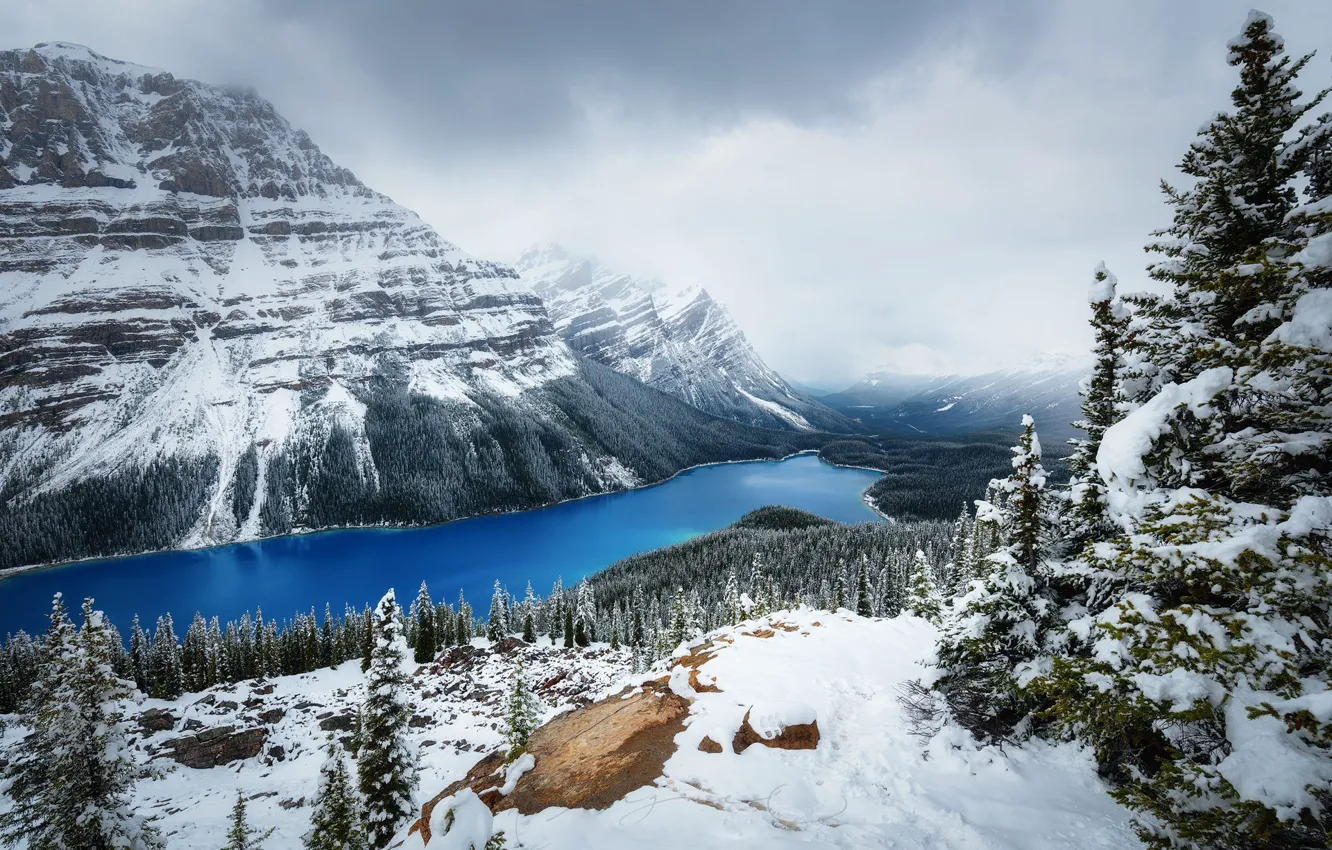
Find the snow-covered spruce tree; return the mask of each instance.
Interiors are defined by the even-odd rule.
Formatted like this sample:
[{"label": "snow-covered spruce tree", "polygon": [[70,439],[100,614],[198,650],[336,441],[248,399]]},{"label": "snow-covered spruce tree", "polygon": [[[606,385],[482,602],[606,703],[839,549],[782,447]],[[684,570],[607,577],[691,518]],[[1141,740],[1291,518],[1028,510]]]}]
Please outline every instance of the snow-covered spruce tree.
[{"label": "snow-covered spruce tree", "polygon": [[595,616],[595,607],[593,593],[590,583],[585,578],[577,587],[574,617],[574,639],[576,644],[581,647],[587,647],[595,638],[593,624]]},{"label": "snow-covered spruce tree", "polygon": [[176,699],[184,692],[184,679],[179,647],[174,631],[171,615],[168,613],[158,619],[154,634],[150,659],[151,664],[150,677],[152,684],[152,696],[162,699]]},{"label": "snow-covered spruce tree", "polygon": [[228,841],[223,850],[260,850],[264,841],[273,834],[274,829],[261,830],[253,827],[248,823],[247,810],[247,804],[242,791],[238,790],[235,804],[233,805],[229,828],[227,834]]},{"label": "snow-covered spruce tree", "polygon": [[1230,43],[1230,63],[1241,70],[1232,112],[1205,125],[1180,168],[1198,182],[1187,192],[1167,192],[1176,220],[1152,274],[1173,284],[1168,296],[1137,300],[1126,356],[1129,413],[1105,432],[1096,460],[1111,516],[1125,531],[1085,551],[1063,570],[1115,590],[1104,602],[1088,594],[1088,612],[1069,621],[1073,653],[1054,656],[1049,674],[1031,684],[1054,702],[1049,714],[1060,730],[1090,741],[1104,772],[1119,782],[1113,795],[1140,814],[1139,835],[1153,848],[1298,848],[1327,846],[1332,830],[1332,650],[1332,464],[1329,460],[1332,305],[1323,200],[1311,178],[1307,205],[1296,209],[1296,171],[1317,174],[1316,153],[1327,137],[1326,121],[1292,133],[1311,103],[1300,104],[1293,78],[1308,60],[1287,58],[1268,16],[1251,12],[1241,35]]},{"label": "snow-covered spruce tree", "polygon": [[529,644],[535,644],[537,637],[537,627],[536,620],[540,605],[530,581],[527,584],[522,605],[522,639]]},{"label": "snow-covered spruce tree", "polygon": [[361,850],[367,846],[367,841],[359,795],[352,785],[340,744],[330,738],[327,747],[327,758],[321,769],[319,787],[315,798],[310,831],[304,835],[303,844],[306,850]]},{"label": "snow-covered spruce tree", "polygon": [[135,613],[132,624],[130,650],[134,673],[134,679],[136,687],[145,694],[150,693],[151,651],[151,641],[140,625],[139,617]]},{"label": "snow-covered spruce tree", "polygon": [[506,633],[505,624],[505,615],[504,594],[500,582],[496,579],[488,616],[487,631],[487,637],[492,643],[496,643],[503,639]]},{"label": "snow-covered spruce tree", "polygon": [[951,568],[949,572],[947,593],[948,597],[958,597],[965,594],[973,577],[973,567],[971,561],[971,531],[973,522],[967,504],[963,503],[959,515],[954,524],[950,545]]},{"label": "snow-covered spruce tree", "polygon": [[941,616],[942,611],[940,598],[932,575],[932,571],[924,552],[918,549],[915,556],[908,597],[905,610],[911,615],[937,623]]},{"label": "snow-covered spruce tree", "polygon": [[1117,408],[1119,363],[1128,322],[1128,311],[1116,295],[1117,280],[1101,262],[1096,269],[1088,297],[1092,311],[1090,322],[1095,335],[1093,371],[1081,387],[1083,419],[1073,424],[1087,434],[1082,438],[1069,440],[1074,450],[1066,460],[1071,475],[1069,500],[1061,518],[1059,533],[1065,551],[1076,552],[1089,542],[1106,539],[1116,532],[1108,518],[1104,486],[1097,472],[1095,460],[1104,433],[1120,416]]},{"label": "snow-covered spruce tree", "polygon": [[540,715],[540,705],[530,686],[526,680],[522,665],[520,661],[516,666],[513,679],[506,704],[504,735],[508,749],[505,758],[506,764],[514,761],[525,752],[531,732],[537,727]]},{"label": "snow-covered spruce tree", "polygon": [[726,582],[723,590],[722,603],[722,623],[726,625],[736,625],[744,619],[744,613],[741,607],[739,586],[734,564],[732,562],[729,567]]},{"label": "snow-covered spruce tree", "polygon": [[117,704],[132,692],[132,683],[118,678],[113,668],[119,639],[100,611],[93,610],[91,598],[83,602],[83,625],[76,633],[58,593],[53,603],[51,625],[41,651],[41,672],[33,687],[26,720],[32,732],[4,773],[6,789],[13,806],[0,815],[0,840],[11,846],[24,841],[30,850],[54,850],[58,848],[125,848],[129,850],[154,850],[162,845],[149,821],[131,811],[128,798],[134,779],[134,766],[126,744],[126,728]]},{"label": "snow-covered spruce tree", "polygon": [[412,795],[417,783],[415,759],[407,740],[409,709],[406,702],[407,677],[402,668],[408,652],[403,636],[399,606],[391,589],[380,601],[373,615],[374,644],[366,685],[366,697],[361,709],[360,744],[357,761],[359,785],[365,808],[367,839],[371,848],[384,848],[400,826],[413,812]]},{"label": "snow-covered spruce tree", "polygon": [[[1023,687],[1041,668],[1037,665],[1047,631],[1054,625],[1055,611],[1039,547],[1044,519],[1040,501],[1046,478],[1041,466],[1039,443],[1031,416],[1023,416],[1024,432],[1014,451],[1012,475],[1002,481],[996,491],[1008,494],[1006,512],[995,521],[1011,536],[1009,544],[988,556],[980,565],[983,575],[954,606],[953,615],[945,624],[937,650],[941,674],[933,687],[945,697],[952,718],[983,740],[1003,740],[1022,733],[1021,724],[1039,704]],[[978,517],[991,505],[979,502]]]},{"label": "snow-covered spruce tree", "polygon": [[434,605],[431,599],[426,582],[422,581],[414,604],[415,613],[414,626],[416,640],[414,651],[414,661],[418,663],[428,663],[433,660],[439,648]]},{"label": "snow-covered spruce tree", "polygon": [[873,592],[869,578],[869,565],[867,555],[862,554],[857,572],[856,595],[856,612],[860,617],[874,617],[874,611],[872,602]]}]

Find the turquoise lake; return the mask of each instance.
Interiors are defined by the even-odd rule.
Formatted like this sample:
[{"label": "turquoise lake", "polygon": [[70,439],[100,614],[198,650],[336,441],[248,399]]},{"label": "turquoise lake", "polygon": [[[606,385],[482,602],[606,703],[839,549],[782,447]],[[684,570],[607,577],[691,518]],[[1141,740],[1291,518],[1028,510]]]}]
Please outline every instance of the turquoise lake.
[{"label": "turquoise lake", "polygon": [[456,602],[460,589],[478,612],[485,614],[496,578],[520,596],[529,580],[543,597],[558,577],[568,586],[628,555],[676,543],[725,527],[756,507],[775,503],[797,507],[842,523],[882,521],[862,500],[862,492],[880,476],[877,472],[829,466],[808,453],[783,460],[722,464],[691,469],[666,482],[641,489],[586,498],[540,509],[474,518],[423,528],[337,530],[201,549],[83,562],[22,573],[0,580],[0,636],[18,629],[42,632],[53,593],[62,592],[73,610],[89,595],[125,633],[136,612],[146,627],[169,611],[181,636],[195,611],[227,621],[261,605],[266,617],[286,618],[314,607],[321,618],[327,602],[339,616],[345,605],[372,605],[392,586],[405,606],[414,597],[422,580],[428,582],[433,598]]}]

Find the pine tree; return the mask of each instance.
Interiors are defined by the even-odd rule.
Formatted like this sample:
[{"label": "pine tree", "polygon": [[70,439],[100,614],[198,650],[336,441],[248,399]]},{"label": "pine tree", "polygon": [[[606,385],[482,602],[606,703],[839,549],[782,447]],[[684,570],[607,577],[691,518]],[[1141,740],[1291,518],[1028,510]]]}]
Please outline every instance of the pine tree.
[{"label": "pine tree", "polygon": [[1081,390],[1083,419],[1073,424],[1086,433],[1086,438],[1070,440],[1073,451],[1066,461],[1071,474],[1069,503],[1061,520],[1061,537],[1068,548],[1074,552],[1088,543],[1109,538],[1115,530],[1108,517],[1104,484],[1100,479],[1095,460],[1104,433],[1118,418],[1120,359],[1127,331],[1128,315],[1126,308],[1115,296],[1117,280],[1101,263],[1097,267],[1088,295],[1092,310],[1091,324],[1095,334],[1093,372]]},{"label": "pine tree", "polygon": [[153,638],[150,675],[152,682],[152,695],[157,698],[170,700],[178,698],[184,691],[184,680],[179,647],[174,631],[171,615],[168,613],[158,619]]},{"label": "pine tree", "polygon": [[366,697],[361,709],[361,743],[357,764],[360,791],[365,804],[367,839],[371,848],[383,848],[413,812],[412,795],[417,783],[415,759],[407,739],[410,712],[406,701],[407,678],[402,669],[408,652],[402,635],[401,612],[391,589],[378,604],[373,616],[374,643],[366,686]]},{"label": "pine tree", "polygon": [[100,611],[94,610],[91,598],[83,602],[83,626],[76,632],[66,613],[59,593],[53,602],[50,626],[40,654],[40,676],[35,684],[25,720],[32,730],[5,772],[5,784],[12,806],[0,815],[0,839],[11,846],[23,840],[33,849],[122,847],[128,850],[155,850],[162,845],[150,823],[132,811],[128,799],[136,771],[126,743],[126,727],[117,704],[131,693],[131,683],[117,677],[114,668],[119,639]]},{"label": "pine tree", "polygon": [[739,586],[734,563],[732,563],[729,568],[723,592],[722,610],[722,622],[727,625],[736,625],[744,619],[744,615],[741,605]]},{"label": "pine tree", "polygon": [[563,647],[570,650],[574,645],[574,627],[573,612],[571,608],[566,605],[563,612]]},{"label": "pine tree", "polygon": [[337,629],[331,611],[331,606],[326,603],[319,643],[319,666],[324,667],[334,668],[341,660],[337,645]]},{"label": "pine tree", "polygon": [[1039,658],[1057,612],[1044,568],[1039,568],[1045,474],[1040,465],[1040,447],[1031,416],[1023,416],[1024,432],[1014,451],[1013,474],[992,488],[994,494],[1008,494],[1000,519],[991,519],[991,512],[1001,513],[988,502],[978,502],[978,520],[1001,525],[1010,543],[984,558],[982,580],[955,604],[954,616],[945,623],[938,649],[938,664],[942,671],[934,686],[945,698],[953,717],[982,739],[1007,740],[1039,706],[1035,694],[1024,688],[1040,671]]},{"label": "pine tree", "polygon": [[672,648],[677,647],[689,637],[685,600],[683,588],[677,588],[672,599],[670,618],[670,628],[667,640]]},{"label": "pine tree", "polygon": [[232,810],[230,826],[227,835],[228,841],[223,850],[260,850],[263,841],[272,835],[275,829],[260,830],[250,826],[247,817],[247,804],[242,792],[238,789],[236,800]]},{"label": "pine tree", "polygon": [[595,637],[592,624],[594,619],[594,603],[590,584],[585,578],[578,586],[575,599],[574,626],[574,639],[576,644],[581,647],[587,647]]},{"label": "pine tree", "polygon": [[321,769],[319,787],[315,798],[310,831],[304,836],[303,843],[306,850],[363,850],[367,845],[362,808],[356,789],[352,786],[348,770],[339,744],[331,738],[327,746],[327,758]]},{"label": "pine tree", "polygon": [[423,580],[414,603],[416,642],[413,661],[424,664],[433,661],[439,648],[436,631],[436,621],[434,605],[430,597],[427,585]]},{"label": "pine tree", "polygon": [[941,616],[941,603],[932,575],[932,571],[924,552],[918,549],[915,558],[908,600],[906,606],[907,613],[937,623]]},{"label": "pine tree", "polygon": [[134,680],[137,688],[144,693],[150,693],[150,685],[149,672],[151,668],[150,656],[151,642],[141,627],[138,615],[134,614],[131,632],[131,647],[130,651],[134,670]]},{"label": "pine tree", "polygon": [[360,651],[362,672],[368,672],[371,666],[375,643],[374,617],[368,605],[366,605],[362,616],[361,627]]},{"label": "pine tree", "polygon": [[500,583],[497,579],[494,584],[494,589],[490,606],[488,621],[487,638],[493,643],[497,643],[505,637],[505,616],[504,595]]},{"label": "pine tree", "polygon": [[1012,461],[1014,473],[1006,480],[1004,490],[1008,495],[1007,537],[1012,542],[1012,554],[1027,570],[1034,573],[1040,556],[1045,520],[1043,498],[1047,475],[1041,464],[1042,453],[1033,418],[1029,415],[1023,415],[1023,432],[1018,445],[1013,450],[1014,457]]},{"label": "pine tree", "polygon": [[862,554],[857,576],[856,613],[863,617],[872,617],[874,613],[872,601],[873,594],[869,579],[869,571],[868,556]]},{"label": "pine tree", "polygon": [[837,567],[833,584],[833,594],[830,609],[836,611],[846,607],[847,598],[845,561],[839,561]]},{"label": "pine tree", "polygon": [[540,709],[538,701],[525,679],[523,667],[521,661],[516,665],[513,681],[507,701],[504,736],[508,749],[505,759],[506,763],[511,763],[525,752],[531,732],[538,726]]},{"label": "pine tree", "polygon": [[526,643],[535,644],[537,638],[536,619],[536,613],[539,607],[539,603],[534,592],[530,580],[527,584],[522,605],[522,638]]},{"label": "pine tree", "polygon": [[963,503],[960,513],[954,525],[950,548],[952,567],[950,579],[951,585],[948,595],[955,598],[965,595],[974,576],[974,567],[971,557],[972,550],[971,531],[973,523],[967,504]]}]

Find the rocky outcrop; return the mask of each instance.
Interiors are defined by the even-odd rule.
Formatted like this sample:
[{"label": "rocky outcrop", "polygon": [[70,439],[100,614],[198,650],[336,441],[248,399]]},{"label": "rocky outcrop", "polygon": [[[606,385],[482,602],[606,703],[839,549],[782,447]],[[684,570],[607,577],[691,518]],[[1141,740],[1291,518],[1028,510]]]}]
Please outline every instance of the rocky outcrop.
[{"label": "rocky outcrop", "polygon": [[236,760],[254,758],[260,754],[268,736],[266,729],[256,728],[237,731],[235,726],[219,726],[165,742],[159,754],[169,758],[184,766],[197,769],[204,769],[221,766]]},{"label": "rocky outcrop", "polygon": [[817,748],[820,738],[819,730],[811,709],[793,704],[789,706],[754,706],[747,712],[732,742],[732,751],[738,754],[755,744],[777,749],[794,750],[809,750]]},{"label": "rocky outcrop", "polygon": [[545,244],[527,248],[514,265],[547,305],[557,330],[574,350],[715,415],[757,425],[786,429],[856,430],[852,421],[795,391],[759,357],[727,310],[700,287],[672,291],[663,281],[638,278],[610,270],[592,258],[578,256],[557,245]]},{"label": "rocky outcrop", "polygon": [[502,752],[493,752],[475,764],[463,778],[451,784],[423,806],[422,815],[413,831],[428,823],[435,804],[469,787],[494,813],[514,808],[523,814],[533,814],[549,807],[605,809],[633,790],[648,785],[661,775],[663,766],[676,749],[674,737],[683,730],[690,703],[654,682],[631,693],[608,697],[556,717],[532,733],[527,750],[535,759],[535,766],[521,776],[507,796],[499,792],[506,779]]},{"label": "rocky outcrop", "polygon": [[142,731],[149,734],[174,728],[178,720],[169,710],[162,708],[154,708],[143,712],[137,719],[137,724]]}]

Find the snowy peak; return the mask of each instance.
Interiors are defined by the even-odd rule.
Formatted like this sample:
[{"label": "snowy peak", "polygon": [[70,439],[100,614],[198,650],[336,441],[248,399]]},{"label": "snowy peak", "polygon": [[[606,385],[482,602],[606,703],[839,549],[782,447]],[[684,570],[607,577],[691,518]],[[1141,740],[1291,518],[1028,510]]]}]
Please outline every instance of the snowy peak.
[{"label": "snowy peak", "polygon": [[662,280],[637,277],[608,268],[593,257],[581,255],[555,243],[542,243],[526,249],[515,264],[522,277],[545,302],[558,332],[575,351],[682,399],[707,412],[747,423],[778,428],[847,430],[849,422],[795,391],[761,360],[727,310],[699,286],[673,289]]}]

